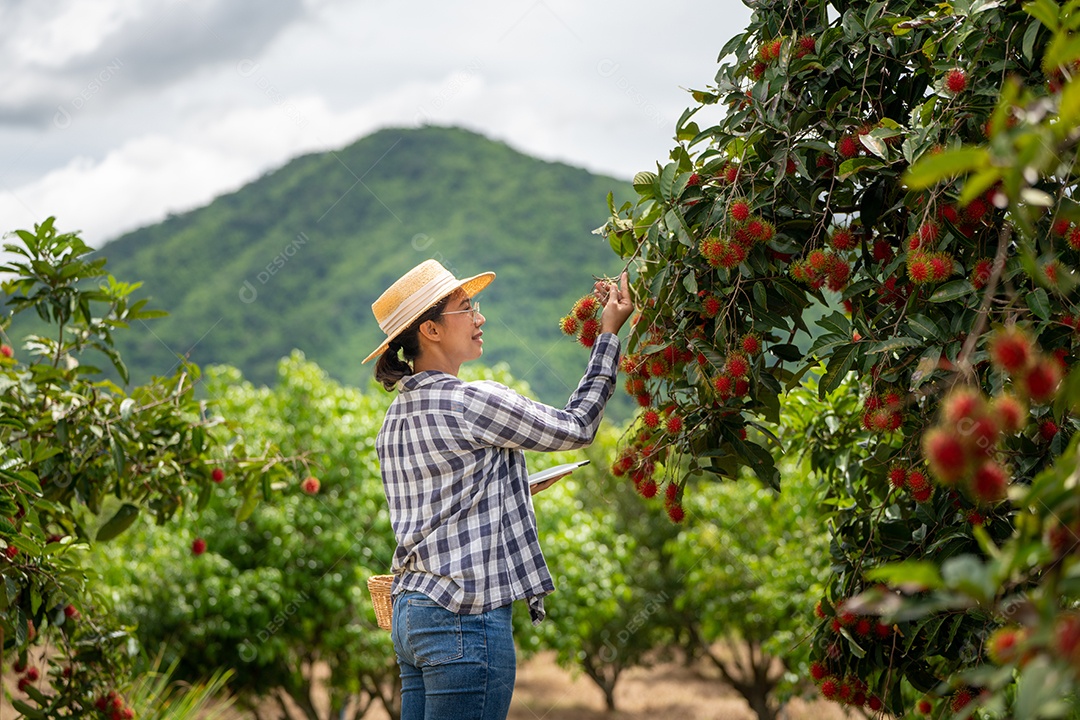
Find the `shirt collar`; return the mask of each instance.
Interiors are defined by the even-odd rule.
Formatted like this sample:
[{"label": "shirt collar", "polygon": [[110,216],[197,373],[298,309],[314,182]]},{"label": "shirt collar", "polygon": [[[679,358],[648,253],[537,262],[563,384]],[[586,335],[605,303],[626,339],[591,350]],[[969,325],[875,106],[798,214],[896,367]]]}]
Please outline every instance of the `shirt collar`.
[{"label": "shirt collar", "polygon": [[456,379],[454,376],[439,370],[429,370],[407,376],[400,381],[401,391],[411,391],[441,381]]}]

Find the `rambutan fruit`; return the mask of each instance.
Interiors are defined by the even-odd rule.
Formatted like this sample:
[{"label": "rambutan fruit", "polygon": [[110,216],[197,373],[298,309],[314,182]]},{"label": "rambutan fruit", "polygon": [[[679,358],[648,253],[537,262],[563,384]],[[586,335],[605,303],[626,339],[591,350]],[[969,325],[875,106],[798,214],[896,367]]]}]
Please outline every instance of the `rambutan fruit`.
[{"label": "rambutan fruit", "polygon": [[940,282],[945,280],[952,275],[954,267],[954,261],[952,257],[945,253],[935,253],[929,257],[929,263],[931,280],[935,282]]},{"label": "rambutan fruit", "polygon": [[871,254],[874,260],[884,263],[891,261],[894,256],[894,251],[891,244],[881,238],[873,243]]},{"label": "rambutan fruit", "polygon": [[1048,418],[1039,424],[1039,433],[1043,440],[1049,442],[1056,436],[1059,431],[1059,427],[1053,419]]},{"label": "rambutan fruit", "polygon": [[960,688],[952,697],[950,703],[950,708],[954,714],[962,711],[967,705],[971,703],[974,698],[970,690],[966,688]]},{"label": "rambutan fruit", "polygon": [[1012,395],[1004,394],[996,397],[992,404],[991,411],[998,420],[1003,432],[1014,433],[1022,429],[1026,424],[1028,416],[1028,409],[1020,399]]},{"label": "rambutan fruit", "polygon": [[1059,237],[1065,237],[1069,233],[1071,225],[1070,220],[1063,218],[1057,218],[1052,222],[1051,229],[1053,234]]},{"label": "rambutan fruit", "polygon": [[729,208],[730,215],[736,222],[745,223],[750,216],[750,205],[744,200],[740,199],[732,202]]},{"label": "rambutan fruit", "polygon": [[993,261],[989,259],[985,258],[977,261],[971,273],[970,280],[973,286],[978,290],[982,289],[989,283],[993,268]]},{"label": "rambutan fruit", "polygon": [[640,417],[643,425],[648,428],[653,429],[657,428],[660,423],[660,417],[658,412],[652,408],[647,408],[642,413]]},{"label": "rambutan fruit", "polygon": [[573,307],[572,314],[578,319],[583,321],[594,318],[597,310],[600,309],[599,301],[592,295],[586,295],[578,300]]},{"label": "rambutan fruit", "polygon": [[955,94],[963,92],[967,88],[968,80],[967,74],[963,70],[957,69],[952,69],[945,74],[944,85],[949,91]]},{"label": "rambutan fruit", "polygon": [[1074,250],[1080,250],[1080,226],[1070,228],[1066,237],[1066,241],[1069,247]]},{"label": "rambutan fruit", "polygon": [[669,519],[674,523],[679,524],[685,519],[685,513],[683,507],[677,503],[671,503],[666,508]]},{"label": "rambutan fruit", "polygon": [[985,413],[986,407],[985,401],[981,392],[970,387],[959,387],[950,392],[942,402],[942,417],[951,424],[956,424],[963,420],[970,420]]},{"label": "rambutan fruit", "polygon": [[568,315],[561,318],[559,325],[561,331],[566,335],[571,336],[576,334],[579,328],[579,320],[573,315]]},{"label": "rambutan fruit", "polygon": [[996,333],[989,342],[989,352],[992,363],[997,367],[1013,375],[1017,374],[1027,369],[1034,359],[1034,353],[1031,340],[1026,332],[1015,326],[1011,326]]},{"label": "rambutan fruit", "polygon": [[993,503],[1004,499],[1008,482],[1008,477],[1004,469],[994,462],[988,460],[981,464],[974,472],[971,483],[971,491],[979,503]]},{"label": "rambutan fruit", "polygon": [[833,700],[838,697],[840,690],[840,683],[833,677],[828,677],[822,681],[820,689],[822,696],[829,700]]},{"label": "rambutan fruit", "polygon": [[924,284],[933,280],[931,267],[926,255],[921,254],[909,255],[907,265],[907,273],[910,280],[915,284]]},{"label": "rambutan fruit", "polygon": [[829,242],[833,249],[839,251],[845,251],[852,250],[858,245],[854,234],[849,227],[839,227],[833,231],[830,237]]},{"label": "rambutan fruit", "polygon": [[734,378],[729,374],[725,373],[716,377],[713,381],[713,386],[717,393],[723,397],[727,397],[731,396],[734,390]]},{"label": "rambutan fruit", "polygon": [[828,674],[828,669],[824,664],[818,661],[811,662],[810,670],[810,674],[814,681],[822,681]]},{"label": "rambutan fruit", "polygon": [[1061,368],[1054,360],[1047,358],[1039,358],[1023,377],[1021,385],[1031,400],[1037,403],[1045,403],[1052,399],[1056,393],[1061,381]]},{"label": "rambutan fruit", "polygon": [[858,139],[853,135],[845,135],[839,139],[836,145],[837,152],[844,158],[848,159],[853,158],[860,154],[862,146]]},{"label": "rambutan fruit", "polygon": [[922,442],[923,454],[932,473],[943,483],[947,485],[953,484],[965,474],[968,468],[968,463],[965,451],[960,439],[949,430],[942,428],[932,428],[924,434]]},{"label": "rambutan fruit", "polygon": [[800,59],[806,55],[815,53],[816,47],[816,39],[811,36],[801,36],[796,43],[795,58]]},{"label": "rambutan fruit", "polygon": [[969,202],[963,211],[964,215],[968,222],[976,223],[982,220],[990,208],[987,202],[979,196]]},{"label": "rambutan fruit", "polygon": [[684,424],[681,417],[673,414],[668,417],[665,423],[665,430],[671,434],[678,434],[683,428]]},{"label": "rambutan fruit", "polygon": [[1023,632],[1019,627],[1011,626],[998,628],[986,642],[987,653],[991,661],[998,665],[1008,664],[1019,658],[1019,647],[1023,637]]},{"label": "rambutan fruit", "polygon": [[725,366],[727,373],[736,378],[744,377],[749,371],[750,366],[746,355],[742,353],[730,353],[726,359]]},{"label": "rambutan fruit", "polygon": [[716,317],[723,307],[722,302],[719,298],[713,295],[709,295],[704,300],[702,304],[702,313],[705,317],[710,318]]},{"label": "rambutan fruit", "polygon": [[947,204],[942,207],[940,214],[941,218],[954,225],[959,222],[959,212],[956,206],[952,204]]},{"label": "rambutan fruit", "polygon": [[889,470],[887,476],[891,486],[898,489],[903,487],[907,481],[908,472],[903,466],[897,465],[893,465]]},{"label": "rambutan fruit", "polygon": [[928,484],[927,485],[918,490],[912,490],[912,498],[919,504],[927,502],[932,498],[934,487]]},{"label": "rambutan fruit", "polygon": [[743,352],[752,357],[758,355],[762,350],[762,345],[760,336],[753,332],[743,335],[739,342],[739,344]]},{"label": "rambutan fruit", "polygon": [[933,710],[933,706],[930,700],[924,698],[919,700],[917,704],[917,708],[918,712],[924,715],[930,715]]},{"label": "rambutan fruit", "polygon": [[747,395],[749,391],[749,383],[747,379],[743,377],[739,377],[735,379],[734,390],[734,395],[737,397],[743,397]]}]

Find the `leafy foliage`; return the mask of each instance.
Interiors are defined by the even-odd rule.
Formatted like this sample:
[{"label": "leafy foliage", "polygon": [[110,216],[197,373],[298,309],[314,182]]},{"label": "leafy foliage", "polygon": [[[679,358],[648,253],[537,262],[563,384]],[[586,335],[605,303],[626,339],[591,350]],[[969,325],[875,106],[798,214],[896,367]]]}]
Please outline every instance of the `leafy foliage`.
[{"label": "leafy foliage", "polygon": [[[1006,706],[1022,717],[1054,716],[1073,691],[1077,668],[1072,651],[1046,639],[1073,618],[1072,555],[1032,549],[1073,532],[1067,480],[1074,471],[1076,373],[1056,392],[1059,378],[1076,351],[1076,264],[1080,238],[1076,223],[1077,59],[1075,3],[901,2],[757,3],[749,28],[725,45],[715,86],[693,93],[698,104],[680,118],[670,162],[634,178],[639,201],[616,208],[604,230],[614,250],[638,268],[635,290],[642,307],[631,341],[627,383],[655,429],[631,439],[614,468],[639,483],[667,484],[668,514],[679,521],[689,479],[704,473],[732,479],[744,465],[770,488],[781,483],[767,446],[778,442],[779,398],[823,367],[816,389],[826,395],[853,372],[862,389],[863,405],[819,438],[826,445],[810,453],[814,469],[830,479],[833,568],[816,637],[825,697],[899,715],[915,711],[921,699],[942,715]],[[1007,427],[1001,414],[959,415],[950,388],[965,385],[981,397],[1017,396],[1024,409],[1018,427]],[[987,663],[985,648],[997,628],[1020,621],[1023,648],[998,668]],[[941,433],[974,448],[982,432],[991,478],[981,465],[944,466]],[[993,352],[992,338],[1021,336],[1031,352],[1013,369]],[[862,642],[850,624],[880,616],[892,630],[892,643]],[[728,112],[714,125],[700,127],[694,116],[721,102]],[[1010,503],[987,491],[999,473],[1010,483]],[[810,326],[810,307],[837,307]],[[1018,619],[1015,608],[1029,604],[1038,611]],[[674,429],[662,421],[673,414],[682,420]]]},{"label": "leafy foliage", "polygon": [[[212,465],[228,463],[232,469],[238,494],[255,499],[260,482],[287,474],[286,462],[271,445],[264,446],[260,458],[248,458],[242,435],[193,394],[199,369],[185,364],[173,377],[156,378],[125,393],[89,362],[103,357],[124,377],[127,369],[114,346],[115,331],[160,314],[129,298],[137,286],[120,282],[104,272],[105,259],[87,259],[91,249],[73,234],[58,233],[51,217],[31,231],[16,230],[17,242],[4,245],[14,258],[0,269],[11,312],[35,311],[51,332],[29,337],[18,351],[5,341],[0,354],[0,538],[3,548],[0,636],[5,656],[12,652],[23,669],[17,710],[31,717],[52,717],[95,710],[91,703],[122,687],[130,667],[126,628],[108,613],[108,604],[96,590],[88,550],[121,534],[142,515],[163,523],[183,509],[207,502],[212,485]],[[31,654],[33,647],[52,644],[56,651]],[[46,675],[52,692],[43,694],[39,676]],[[0,327],[8,327],[11,317],[3,317]]]}]

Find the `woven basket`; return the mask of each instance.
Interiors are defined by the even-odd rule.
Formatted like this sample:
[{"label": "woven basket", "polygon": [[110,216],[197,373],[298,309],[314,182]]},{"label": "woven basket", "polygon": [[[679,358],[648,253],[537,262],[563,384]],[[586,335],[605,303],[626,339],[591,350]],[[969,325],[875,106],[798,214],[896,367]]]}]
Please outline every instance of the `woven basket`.
[{"label": "woven basket", "polygon": [[391,591],[394,575],[374,575],[368,579],[367,584],[374,608],[377,622],[379,627],[384,630],[392,630],[392,606]]}]

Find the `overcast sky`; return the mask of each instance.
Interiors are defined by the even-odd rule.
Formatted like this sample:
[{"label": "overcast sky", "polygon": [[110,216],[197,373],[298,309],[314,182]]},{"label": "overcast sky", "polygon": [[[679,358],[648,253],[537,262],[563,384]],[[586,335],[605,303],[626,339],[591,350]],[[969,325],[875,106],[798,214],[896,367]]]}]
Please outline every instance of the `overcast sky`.
[{"label": "overcast sky", "polygon": [[685,88],[702,88],[715,76],[718,49],[747,24],[750,11],[737,0],[591,3],[562,0],[445,1],[333,0],[2,0],[0,12],[0,230],[6,232],[57,215],[60,230],[82,230],[85,241],[96,246],[129,230],[204,204],[303,153],[342,147],[382,127],[454,124],[476,130],[527,153],[627,179],[665,158],[678,116],[691,102]]}]

